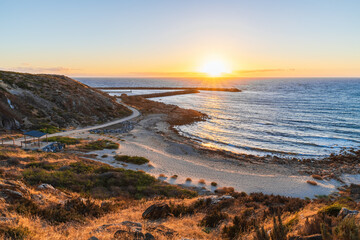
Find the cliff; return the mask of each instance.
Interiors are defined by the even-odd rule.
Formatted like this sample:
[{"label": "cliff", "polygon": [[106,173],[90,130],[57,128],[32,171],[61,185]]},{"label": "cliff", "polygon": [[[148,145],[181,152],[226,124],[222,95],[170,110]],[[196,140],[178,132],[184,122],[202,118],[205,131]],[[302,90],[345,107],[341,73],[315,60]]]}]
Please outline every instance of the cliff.
[{"label": "cliff", "polygon": [[59,75],[37,74],[30,74],[4,71],[0,71],[0,129],[37,129],[46,127],[64,128],[72,126],[92,125],[100,122],[104,122],[130,114],[129,110],[116,102],[116,99],[110,96],[68,77]]}]

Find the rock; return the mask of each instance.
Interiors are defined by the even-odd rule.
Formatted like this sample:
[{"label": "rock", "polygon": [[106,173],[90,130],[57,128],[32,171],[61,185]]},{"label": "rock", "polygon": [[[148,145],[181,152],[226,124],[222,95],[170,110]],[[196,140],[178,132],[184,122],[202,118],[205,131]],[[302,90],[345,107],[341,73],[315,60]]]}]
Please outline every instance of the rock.
[{"label": "rock", "polygon": [[356,184],[351,184],[350,187],[350,193],[353,194],[360,194],[360,185]]},{"label": "rock", "polygon": [[148,231],[155,232],[159,234],[164,235],[166,237],[171,239],[172,238],[177,234],[174,230],[169,228],[162,225],[159,225],[155,226],[148,226],[146,230]]},{"label": "rock", "polygon": [[209,199],[211,199],[211,204],[216,204],[220,202],[226,200],[233,199],[235,198],[229,195],[225,195],[219,196],[213,195],[211,196],[206,197],[202,198],[198,198],[204,200],[205,200],[205,201]]},{"label": "rock", "polygon": [[53,186],[49,184],[44,183],[37,186],[38,191],[39,190],[55,190],[55,188]]},{"label": "rock", "polygon": [[344,207],[340,210],[340,211],[338,215],[339,216],[341,216],[343,218],[350,216],[354,216],[358,214],[360,212],[355,210],[350,210]]},{"label": "rock", "polygon": [[155,240],[155,237],[150,233],[146,233],[145,236],[145,240]]},{"label": "rock", "polygon": [[1,190],[0,191],[0,197],[2,197],[8,200],[20,199],[24,197],[23,194],[17,191],[12,190],[8,189],[3,189]]},{"label": "rock", "polygon": [[142,231],[142,224],[140,223],[128,221],[125,221],[121,223],[123,226],[127,227],[130,231],[135,232],[137,231],[140,232]]},{"label": "rock", "polygon": [[93,236],[88,239],[89,240],[99,240],[97,237]]},{"label": "rock", "polygon": [[146,219],[150,219],[154,220],[162,218],[165,218],[170,215],[171,210],[169,206],[166,204],[155,204],[146,209],[142,215],[143,218]]},{"label": "rock", "polygon": [[320,234],[313,234],[315,235],[303,236],[297,236],[289,237],[289,240],[322,240],[322,235]]},{"label": "rock", "polygon": [[117,239],[123,239],[140,240],[144,240],[145,238],[144,234],[141,232],[130,232],[122,229],[115,231],[114,238]]}]

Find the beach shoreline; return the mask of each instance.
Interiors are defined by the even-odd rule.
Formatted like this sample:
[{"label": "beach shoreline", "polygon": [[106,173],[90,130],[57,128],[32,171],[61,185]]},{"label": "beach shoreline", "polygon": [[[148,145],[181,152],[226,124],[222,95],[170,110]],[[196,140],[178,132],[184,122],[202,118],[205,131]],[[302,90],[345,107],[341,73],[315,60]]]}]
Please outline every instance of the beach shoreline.
[{"label": "beach shoreline", "polygon": [[[166,122],[166,114],[147,114],[138,117],[137,122],[134,129],[125,135],[117,136],[121,138],[118,142],[121,147],[117,150],[103,150],[90,152],[99,156],[93,159],[118,167],[135,170],[141,170],[169,183],[201,188],[204,187],[208,190],[213,191],[217,188],[210,185],[211,182],[216,182],[219,188],[224,187],[234,187],[235,191],[243,191],[248,193],[257,192],[303,198],[308,197],[312,198],[316,195],[327,195],[337,191],[337,187],[341,186],[341,183],[333,179],[325,180],[315,180],[318,186],[312,186],[306,182],[312,180],[311,176],[301,174],[291,165],[274,162],[258,161],[258,157],[251,157],[243,155],[241,160],[230,156],[221,151],[216,151],[203,149],[180,135],[173,131],[170,124]],[[122,155],[141,156],[149,159],[151,166],[143,165],[124,164],[114,160],[114,155]],[[98,134],[80,133],[74,137],[84,138],[97,139],[100,137]],[[117,138],[110,134],[106,134],[100,136],[113,141]],[[206,184],[202,184],[198,183],[200,179],[204,179]],[[178,175],[176,179],[170,177],[174,175]],[[192,178],[191,182],[186,181],[187,178]],[[159,177],[160,173],[167,177]],[[108,157],[102,158],[103,155]]]}]

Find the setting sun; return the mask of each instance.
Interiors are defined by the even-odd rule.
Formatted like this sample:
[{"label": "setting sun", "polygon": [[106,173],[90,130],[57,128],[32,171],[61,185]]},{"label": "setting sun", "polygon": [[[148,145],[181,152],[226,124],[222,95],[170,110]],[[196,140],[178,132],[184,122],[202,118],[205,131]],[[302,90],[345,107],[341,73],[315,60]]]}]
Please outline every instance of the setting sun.
[{"label": "setting sun", "polygon": [[227,74],[231,72],[231,71],[229,67],[225,62],[219,59],[213,59],[206,61],[199,70],[199,72],[204,73],[211,77],[220,77],[224,74]]}]

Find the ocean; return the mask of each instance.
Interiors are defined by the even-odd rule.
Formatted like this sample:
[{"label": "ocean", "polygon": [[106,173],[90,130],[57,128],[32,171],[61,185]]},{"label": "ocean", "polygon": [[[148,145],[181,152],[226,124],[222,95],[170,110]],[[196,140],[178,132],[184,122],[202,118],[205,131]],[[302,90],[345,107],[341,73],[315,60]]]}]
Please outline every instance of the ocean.
[{"label": "ocean", "polygon": [[[263,156],[268,155],[275,155],[285,157],[312,157],[316,158],[327,156],[332,153],[337,153],[344,148],[358,148],[360,144],[360,79],[342,78],[312,78],[268,79],[197,80],[176,78],[168,79],[88,78],[75,78],[91,87],[224,87],[237,87],[243,92],[219,92],[203,91],[197,94],[181,95],[151,99],[187,108],[194,109],[207,114],[210,118],[206,121],[177,127],[181,135],[195,139],[205,146],[212,147],[229,151]],[[139,91],[126,92],[132,94],[138,94],[161,91]]]}]

